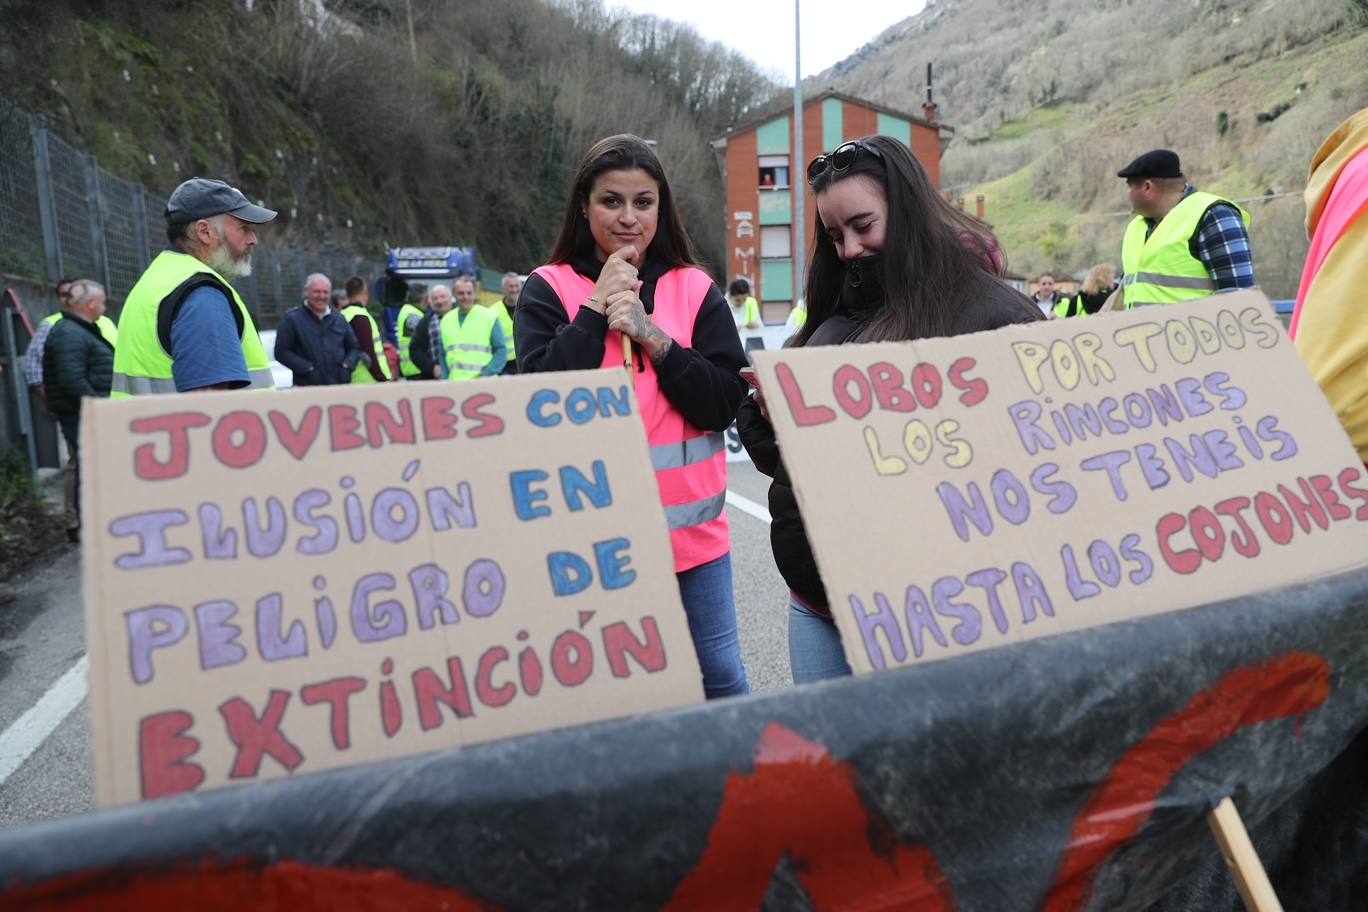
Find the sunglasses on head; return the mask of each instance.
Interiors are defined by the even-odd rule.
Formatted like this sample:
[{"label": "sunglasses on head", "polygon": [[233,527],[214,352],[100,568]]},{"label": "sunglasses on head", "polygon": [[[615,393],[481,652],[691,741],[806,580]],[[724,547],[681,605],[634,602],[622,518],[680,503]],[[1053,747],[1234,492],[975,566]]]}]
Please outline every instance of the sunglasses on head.
[{"label": "sunglasses on head", "polygon": [[855,140],[844,143],[828,154],[819,155],[811,161],[807,168],[807,179],[810,185],[814,183],[823,175],[829,171],[834,175],[842,174],[853,166],[862,150],[882,160],[882,153],[875,147],[861,140]]}]

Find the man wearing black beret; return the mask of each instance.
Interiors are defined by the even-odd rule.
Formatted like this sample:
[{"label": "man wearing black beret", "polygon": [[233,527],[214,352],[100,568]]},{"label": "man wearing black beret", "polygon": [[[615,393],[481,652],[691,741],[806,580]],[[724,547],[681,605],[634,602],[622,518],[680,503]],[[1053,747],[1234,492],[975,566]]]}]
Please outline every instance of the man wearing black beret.
[{"label": "man wearing black beret", "polygon": [[1123,241],[1122,258],[1124,275],[1121,281],[1126,308],[1183,301],[1256,286],[1248,230],[1250,215],[1236,204],[1215,194],[1200,192],[1186,182],[1177,153],[1161,149],[1144,153],[1117,173],[1127,182],[1130,204],[1137,214],[1128,227]]}]

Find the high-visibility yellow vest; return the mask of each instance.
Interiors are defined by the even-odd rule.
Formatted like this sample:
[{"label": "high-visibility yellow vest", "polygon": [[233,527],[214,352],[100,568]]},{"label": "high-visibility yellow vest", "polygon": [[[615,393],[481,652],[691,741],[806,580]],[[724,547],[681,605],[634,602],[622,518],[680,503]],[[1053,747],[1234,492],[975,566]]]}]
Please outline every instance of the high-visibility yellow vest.
[{"label": "high-visibility yellow vest", "polygon": [[1086,316],[1086,311],[1083,306],[1081,292],[1074,297],[1060,296],[1056,302],[1053,312],[1059,318]]},{"label": "high-visibility yellow vest", "polygon": [[496,316],[503,330],[506,342],[508,360],[512,361],[516,359],[512,316],[502,298],[490,304],[486,305]]},{"label": "high-visibility yellow vest", "polygon": [[[760,313],[759,305],[757,301],[754,297],[747,297],[742,309],[742,317],[738,327],[743,328],[753,322],[763,324]],[[734,314],[735,309],[733,305]]]},{"label": "high-visibility yellow vest", "polygon": [[[129,293],[120,317],[115,354],[111,398],[124,398],[137,395],[176,393],[172,358],[163,345],[159,331],[159,316],[165,301],[192,281],[218,288],[228,296],[240,318],[240,342],[250,381],[249,389],[270,390],[275,388],[268,357],[247,307],[238,294],[219,274],[195,257],[168,249],[157,256]],[[170,314],[167,314],[167,333],[169,342]]]},{"label": "high-visibility yellow vest", "polygon": [[1250,214],[1234,203],[1211,193],[1193,192],[1183,199],[1159,221],[1147,239],[1145,217],[1136,216],[1129,225],[1123,240],[1122,258],[1124,275],[1122,281],[1126,309],[1154,304],[1175,303],[1215,294],[1216,286],[1204,264],[1191,253],[1190,244],[1199,227],[1202,218],[1212,205],[1223,203],[1238,208],[1247,228],[1250,223]]},{"label": "high-visibility yellow vest", "polygon": [[445,364],[445,380],[468,380],[479,376],[492,360],[491,337],[497,318],[493,311],[485,307],[473,305],[463,319],[458,307],[442,317],[440,323],[440,332]]},{"label": "high-visibility yellow vest", "polygon": [[[96,324],[103,338],[113,347],[117,342],[117,327],[113,320],[104,314],[97,319]],[[40,325],[54,325],[65,316],[63,311],[59,311],[45,318]]]},{"label": "high-visibility yellow vest", "polygon": [[807,310],[805,302],[800,302],[793,307],[790,317],[794,329],[801,329],[805,324],[807,317]]},{"label": "high-visibility yellow vest", "polygon": [[421,319],[426,313],[412,303],[405,303],[399,311],[396,322],[396,337],[398,344],[401,374],[406,377],[419,377],[422,371],[413,361],[411,355],[412,336],[407,329],[406,325],[409,319],[415,315]]},{"label": "high-visibility yellow vest", "polygon": [[[341,309],[340,313],[349,323],[358,316],[363,316],[369,321],[372,341],[372,351],[369,355],[379,367],[386,380],[394,379],[383,350],[383,345],[377,322],[364,306],[357,304],[350,304]],[[351,379],[352,384],[365,384],[377,382],[366,364],[361,362],[355,369]]]}]

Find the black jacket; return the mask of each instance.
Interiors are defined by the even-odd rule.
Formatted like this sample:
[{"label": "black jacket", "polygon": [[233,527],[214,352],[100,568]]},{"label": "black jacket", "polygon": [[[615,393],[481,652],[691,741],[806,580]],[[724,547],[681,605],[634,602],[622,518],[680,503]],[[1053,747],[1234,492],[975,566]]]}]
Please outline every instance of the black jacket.
[{"label": "black jacket", "polygon": [[68,312],[54,325],[47,338],[43,359],[43,373],[47,405],[56,414],[79,414],[82,397],[108,397],[111,389],[114,349],[102,336],[97,325]]},{"label": "black jacket", "polygon": [[[780,454],[773,428],[753,398],[748,398],[737,414],[738,433],[756,468],[773,479],[768,498],[771,521],[771,545],[775,563],[790,589],[807,605],[825,614],[829,612],[829,601],[811,550],[792,484]],[[810,346],[853,343],[882,305],[882,293],[876,282],[871,281],[866,280],[859,289],[846,285],[838,311],[816,328],[806,345]],[[981,299],[957,314],[949,336],[960,335],[1045,319],[1031,299],[1003,285],[999,294],[991,299]]]},{"label": "black jacket", "polygon": [[1094,314],[1098,312],[1106,301],[1115,290],[1115,286],[1111,287],[1091,295],[1079,289],[1078,297],[1082,302],[1084,310],[1087,314]]},{"label": "black jacket", "polygon": [[313,314],[306,305],[301,305],[286,313],[277,329],[274,353],[275,359],[294,373],[294,386],[333,385],[350,383],[352,374],[362,355],[356,336],[345,318],[331,309],[320,319]]},{"label": "black jacket", "polygon": [[[673,407],[690,423],[705,431],[725,431],[732,423],[749,387],[738,372],[748,363],[727,302],[718,286],[712,285],[694,321],[691,349],[675,343],[655,367],[660,390]],[[601,368],[605,352],[607,321],[603,315],[581,305],[572,323],[566,309],[549,283],[535,272],[526,282],[517,305],[516,346],[519,373]],[[638,273],[643,285],[639,293],[646,313],[653,313],[657,281],[670,270],[648,260]],[[596,282],[603,264],[590,255],[571,264],[577,273]],[[638,370],[644,370],[643,353],[637,352]]]},{"label": "black jacket", "polygon": [[419,378],[428,380],[435,379],[434,366],[431,350],[431,335],[433,330],[439,327],[440,317],[430,309],[419,322],[410,340],[410,358],[419,369]]}]

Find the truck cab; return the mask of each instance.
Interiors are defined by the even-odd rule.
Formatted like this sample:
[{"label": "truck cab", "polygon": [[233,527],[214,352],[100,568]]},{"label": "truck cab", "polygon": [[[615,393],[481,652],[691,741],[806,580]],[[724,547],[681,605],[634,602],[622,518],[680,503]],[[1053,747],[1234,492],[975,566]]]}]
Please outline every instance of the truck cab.
[{"label": "truck cab", "polygon": [[478,265],[475,247],[427,246],[393,248],[388,251],[385,273],[377,283],[376,296],[383,303],[384,309],[382,333],[388,342],[396,345],[395,328],[398,312],[410,295],[411,286],[420,284],[429,287],[436,284],[450,284],[459,276],[478,277]]}]

